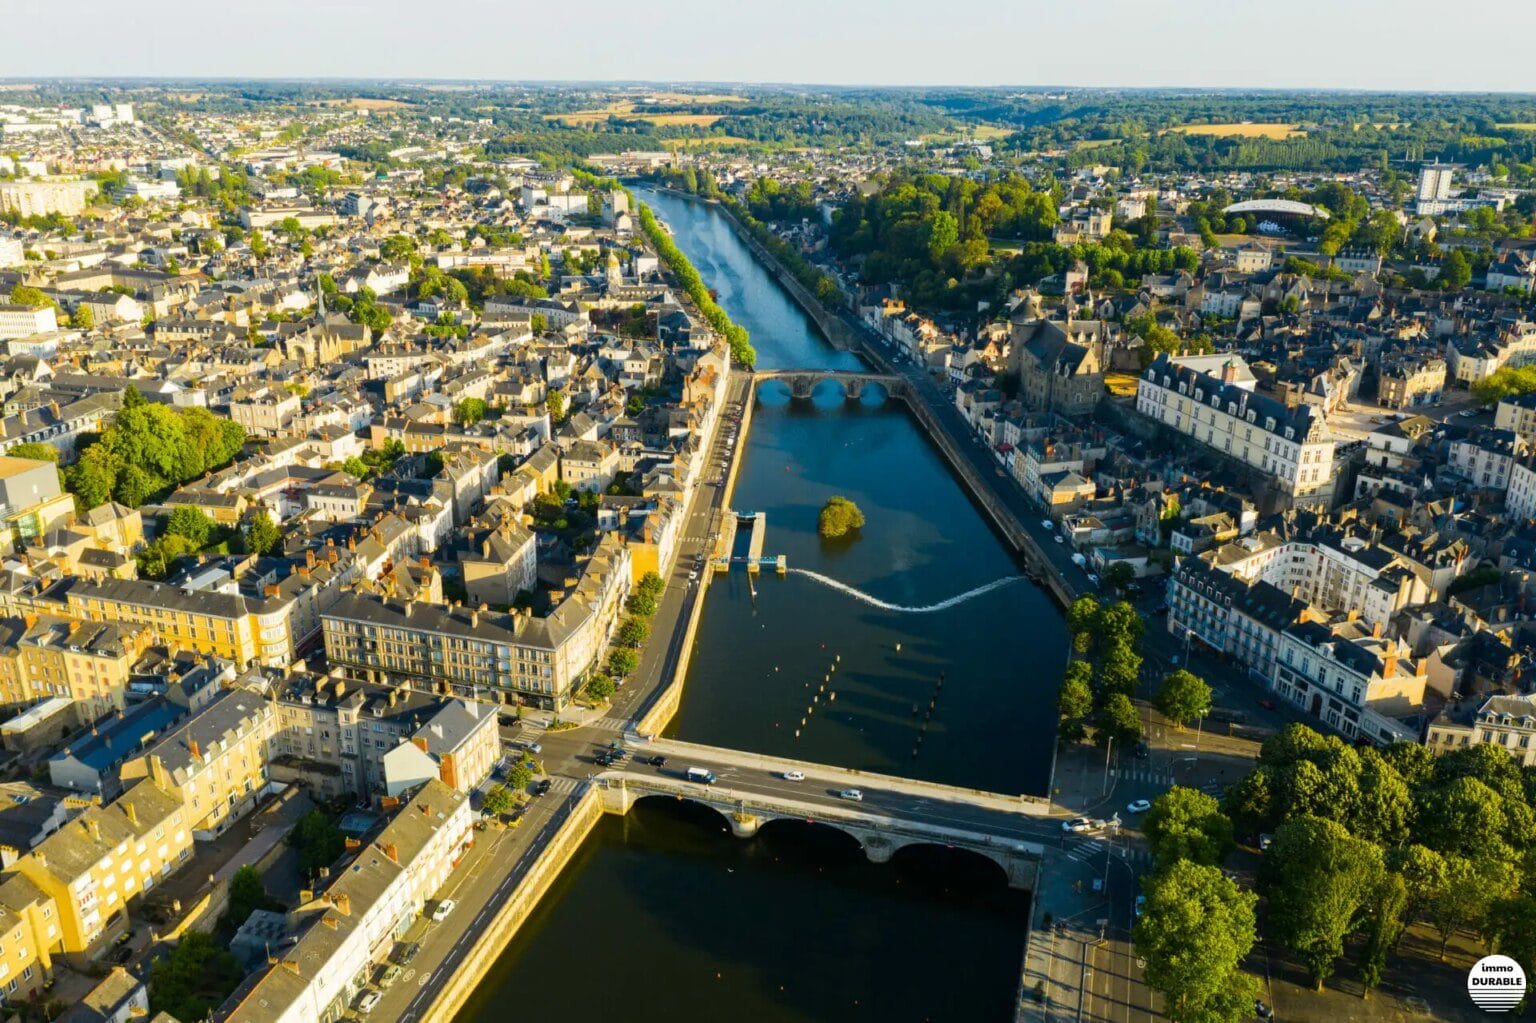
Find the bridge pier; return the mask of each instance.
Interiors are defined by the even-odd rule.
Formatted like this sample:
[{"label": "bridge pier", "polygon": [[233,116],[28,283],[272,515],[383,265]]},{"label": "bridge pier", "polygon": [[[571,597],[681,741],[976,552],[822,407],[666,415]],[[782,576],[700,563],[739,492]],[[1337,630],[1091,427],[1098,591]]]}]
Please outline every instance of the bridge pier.
[{"label": "bridge pier", "polygon": [[890,862],[896,851],[896,847],[889,839],[877,834],[872,835],[860,836],[860,843],[868,859],[875,864],[884,864]]},{"label": "bridge pier", "polygon": [[729,824],[732,832],[736,837],[745,839],[754,837],[766,820],[760,816],[739,810],[729,815]]}]

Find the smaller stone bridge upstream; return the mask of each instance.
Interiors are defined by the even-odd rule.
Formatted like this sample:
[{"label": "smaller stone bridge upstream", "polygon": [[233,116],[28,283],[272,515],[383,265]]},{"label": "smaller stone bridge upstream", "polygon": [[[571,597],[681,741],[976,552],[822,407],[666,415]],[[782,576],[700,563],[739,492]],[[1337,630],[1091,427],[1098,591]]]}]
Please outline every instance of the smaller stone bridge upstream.
[{"label": "smaller stone bridge upstream", "polygon": [[[1059,822],[1050,818],[1048,802],[816,764],[798,762],[676,741],[629,738],[622,744],[636,755],[624,767],[601,772],[594,780],[605,811],[625,814],[641,797],[656,796],[693,801],[718,811],[738,837],[750,838],[764,825],[781,820],[830,826],[854,837],[871,861],[883,864],[904,848],[926,845],[971,852],[998,865],[1011,887],[1034,889],[1045,842],[1059,829]],[[701,768],[715,775],[712,785],[687,779],[689,768]],[[664,766],[647,763],[658,755],[667,757]],[[848,790],[858,790],[862,799],[847,798]],[[785,776],[798,771],[797,781]]]},{"label": "smaller stone bridge upstream", "polygon": [[889,397],[902,398],[907,396],[908,382],[899,375],[870,372],[846,371],[823,369],[758,369],[752,375],[754,386],[770,379],[785,382],[795,398],[808,399],[818,385],[828,380],[837,382],[849,400],[858,400],[866,387],[873,385],[881,387]]}]

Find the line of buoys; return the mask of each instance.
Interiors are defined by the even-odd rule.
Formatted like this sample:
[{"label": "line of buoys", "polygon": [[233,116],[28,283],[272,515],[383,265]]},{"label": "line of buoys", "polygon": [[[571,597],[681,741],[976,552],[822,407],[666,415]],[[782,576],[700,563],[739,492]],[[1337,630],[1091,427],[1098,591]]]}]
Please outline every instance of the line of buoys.
[{"label": "line of buoys", "polygon": [[836,701],[836,691],[832,691],[829,695],[829,701]]},{"label": "line of buoys", "polygon": [[895,651],[900,652],[902,648],[902,644],[898,641],[895,645]]}]

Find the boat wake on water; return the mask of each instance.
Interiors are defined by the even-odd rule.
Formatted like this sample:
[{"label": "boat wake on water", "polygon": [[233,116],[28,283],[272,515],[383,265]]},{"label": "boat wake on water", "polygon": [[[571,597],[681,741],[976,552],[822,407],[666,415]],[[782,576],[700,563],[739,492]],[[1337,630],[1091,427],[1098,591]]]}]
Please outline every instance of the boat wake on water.
[{"label": "boat wake on water", "polygon": [[788,574],[805,576],[824,585],[845,593],[866,604],[885,610],[905,613],[922,614],[943,611],[986,593],[1023,580],[1025,576],[1006,576],[931,605],[921,606],[905,606],[886,601],[832,578],[810,570],[792,567],[787,569]]}]

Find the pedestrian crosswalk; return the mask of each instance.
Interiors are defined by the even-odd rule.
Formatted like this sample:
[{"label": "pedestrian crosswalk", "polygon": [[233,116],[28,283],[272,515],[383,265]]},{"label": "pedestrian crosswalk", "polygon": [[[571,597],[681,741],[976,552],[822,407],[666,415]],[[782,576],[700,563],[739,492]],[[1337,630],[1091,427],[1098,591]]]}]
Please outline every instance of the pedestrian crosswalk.
[{"label": "pedestrian crosswalk", "polygon": [[552,776],[549,778],[550,784],[550,792],[559,795],[565,795],[575,791],[578,783],[575,779],[563,776]]},{"label": "pedestrian crosswalk", "polygon": [[[1089,840],[1065,849],[1065,855],[1071,860],[1082,863],[1103,862],[1106,851],[1105,843],[1095,840]],[[1108,847],[1109,854],[1119,858],[1133,865],[1143,865],[1151,862],[1152,854],[1146,847],[1127,845],[1113,845]]]},{"label": "pedestrian crosswalk", "polygon": [[1174,780],[1172,772],[1153,768],[1132,766],[1112,768],[1110,772],[1111,776],[1125,782],[1135,782],[1166,787],[1174,785]]},{"label": "pedestrian crosswalk", "polygon": [[628,723],[628,719],[611,716],[606,716],[595,720],[590,724],[594,727],[601,730],[622,732],[626,730]]}]

